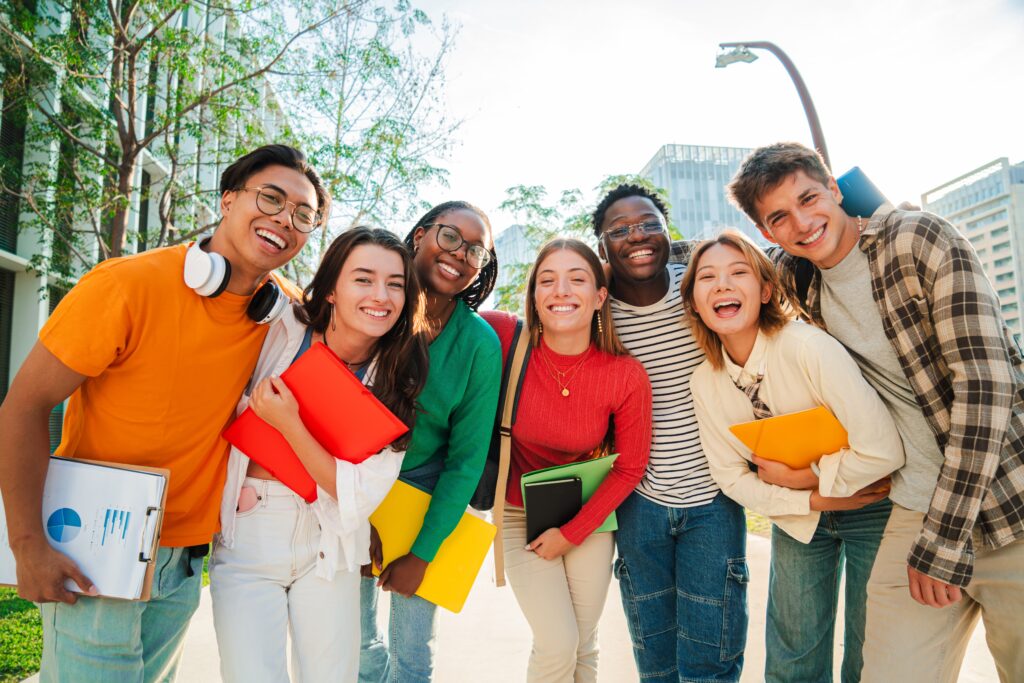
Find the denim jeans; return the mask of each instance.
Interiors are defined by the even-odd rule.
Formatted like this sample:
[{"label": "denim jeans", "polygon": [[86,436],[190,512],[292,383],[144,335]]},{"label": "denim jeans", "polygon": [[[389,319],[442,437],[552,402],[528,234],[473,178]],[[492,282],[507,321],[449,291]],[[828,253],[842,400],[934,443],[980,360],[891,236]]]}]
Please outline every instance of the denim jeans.
[{"label": "denim jeans", "polygon": [[390,593],[390,610],[387,647],[377,624],[377,603],[381,590],[375,586],[376,579],[364,579],[360,581],[361,637],[359,683],[428,683],[432,679],[435,657],[435,638],[437,623],[437,606],[417,596],[406,598],[394,592]]},{"label": "denim jeans", "polygon": [[161,548],[158,552],[154,574],[151,599],[143,602],[80,596],[76,604],[46,603],[41,605],[44,647],[39,679],[44,682],[66,681],[108,683],[171,681],[175,679],[190,618],[198,606],[201,588],[202,557],[190,557],[189,548]]},{"label": "denim jeans", "polygon": [[866,587],[892,505],[885,499],[858,510],[823,512],[812,540],[807,545],[796,540],[774,525],[772,529],[771,560],[766,630],[766,659],[765,680],[769,683],[787,683],[793,681],[811,681],[827,683],[832,681],[834,631],[841,575],[846,571],[844,649],[841,677],[842,683],[855,683],[860,680],[865,629]]},{"label": "denim jeans", "polygon": [[746,542],[745,516],[740,506],[720,492],[708,505],[679,509],[654,503],[634,491],[617,510],[619,527],[616,538],[618,557],[615,567],[641,681],[673,682],[739,681],[748,626],[747,589],[749,577],[745,554]]},{"label": "denim jeans", "polygon": [[[433,673],[437,625],[437,606],[415,595],[409,599],[391,591],[387,646],[377,624],[377,606],[380,590],[375,586],[375,579],[363,579],[360,583],[361,635],[359,683],[430,683]],[[401,473],[399,479],[429,493],[433,490],[444,467],[443,460],[435,460],[413,469]]]}]

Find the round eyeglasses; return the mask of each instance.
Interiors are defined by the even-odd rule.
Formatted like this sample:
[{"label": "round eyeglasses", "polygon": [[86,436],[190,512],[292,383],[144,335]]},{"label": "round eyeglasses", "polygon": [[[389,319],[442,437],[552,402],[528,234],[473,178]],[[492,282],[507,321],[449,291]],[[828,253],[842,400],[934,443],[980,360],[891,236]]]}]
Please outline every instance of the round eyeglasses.
[{"label": "round eyeglasses", "polygon": [[272,188],[244,187],[239,191],[252,191],[257,193],[256,206],[264,215],[275,216],[281,213],[289,203],[293,207],[290,216],[293,227],[298,231],[304,233],[310,233],[320,225],[322,217],[319,212],[304,204],[297,204],[286,199],[282,193]]},{"label": "round eyeglasses", "polygon": [[618,228],[606,230],[602,236],[606,236],[610,241],[615,242],[626,240],[635,230],[644,235],[651,235],[663,233],[666,229],[663,223],[659,221],[650,221],[624,226]]},{"label": "round eyeglasses", "polygon": [[[424,228],[438,227],[434,238],[441,249],[449,253],[453,253],[459,250],[464,244],[468,244],[463,237],[460,231],[454,226],[438,223],[423,225]],[[468,245],[466,252],[466,261],[472,268],[483,269],[491,260],[491,252],[481,245]]]}]

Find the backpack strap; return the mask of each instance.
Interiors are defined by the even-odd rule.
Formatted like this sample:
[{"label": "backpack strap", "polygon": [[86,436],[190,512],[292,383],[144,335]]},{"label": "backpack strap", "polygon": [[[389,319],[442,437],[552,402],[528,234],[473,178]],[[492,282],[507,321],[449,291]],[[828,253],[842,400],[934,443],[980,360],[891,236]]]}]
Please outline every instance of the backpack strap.
[{"label": "backpack strap", "polygon": [[494,541],[494,561],[496,586],[505,586],[504,564],[502,539],[503,525],[503,517],[510,466],[511,442],[511,429],[516,419],[518,405],[530,353],[530,335],[528,330],[523,330],[519,323],[510,351],[508,383],[501,398],[501,420],[499,428],[500,439],[499,462],[492,518],[497,530]]}]

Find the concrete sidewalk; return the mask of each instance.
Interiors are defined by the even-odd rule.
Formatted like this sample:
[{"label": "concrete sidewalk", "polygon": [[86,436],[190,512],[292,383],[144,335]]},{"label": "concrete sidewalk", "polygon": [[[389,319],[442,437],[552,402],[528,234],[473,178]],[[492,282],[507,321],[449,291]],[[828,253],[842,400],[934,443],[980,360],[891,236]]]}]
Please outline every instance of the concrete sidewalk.
[{"label": "concrete sidewalk", "polygon": [[[435,680],[439,683],[502,683],[523,681],[531,645],[531,633],[509,587],[498,589],[492,583],[492,565],[488,559],[462,613],[456,615],[442,609]],[[769,558],[769,540],[751,534],[748,538],[748,556],[751,578],[749,590],[750,627],[742,682],[753,683],[762,679],[765,654],[763,641]],[[617,585],[613,579],[600,628],[601,651],[599,683],[621,683],[638,680]],[[188,683],[213,683],[221,680],[208,589],[204,589],[201,605],[191,625],[187,639],[179,680]],[[998,680],[994,664],[985,644],[983,628],[979,625],[970,643],[960,678],[961,683],[991,683]],[[841,619],[837,631],[835,675],[838,681],[842,649]]]}]

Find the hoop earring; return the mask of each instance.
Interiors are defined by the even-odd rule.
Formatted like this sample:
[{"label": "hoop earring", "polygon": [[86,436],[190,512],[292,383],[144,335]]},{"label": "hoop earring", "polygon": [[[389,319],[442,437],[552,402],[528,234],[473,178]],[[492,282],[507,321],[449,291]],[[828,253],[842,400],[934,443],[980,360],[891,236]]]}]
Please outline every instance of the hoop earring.
[{"label": "hoop earring", "polygon": [[597,329],[599,336],[603,336],[602,316],[599,310],[596,314],[597,316]]}]

